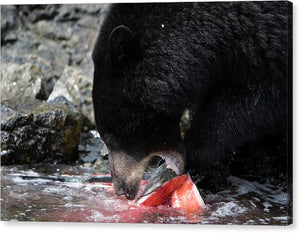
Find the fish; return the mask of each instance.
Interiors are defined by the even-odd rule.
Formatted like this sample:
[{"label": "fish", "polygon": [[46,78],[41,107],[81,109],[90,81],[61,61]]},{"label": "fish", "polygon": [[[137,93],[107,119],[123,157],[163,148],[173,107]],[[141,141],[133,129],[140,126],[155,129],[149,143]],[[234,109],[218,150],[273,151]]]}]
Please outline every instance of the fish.
[{"label": "fish", "polygon": [[151,193],[158,189],[163,184],[168,181],[172,179],[178,175],[175,172],[175,171],[168,167],[166,163],[163,163],[157,168],[148,181],[146,187],[145,187],[141,196],[146,196]]},{"label": "fish", "polygon": [[202,212],[205,208],[205,204],[196,186],[193,182],[189,174],[186,174],[186,179],[182,185],[172,193],[170,204],[171,207],[179,209],[184,212],[190,214],[196,214]]},{"label": "fish", "polygon": [[148,195],[141,198],[138,203],[142,206],[152,207],[156,207],[160,205],[169,205],[170,207],[178,209],[185,213],[189,215],[201,213],[205,208],[205,204],[196,186],[193,182],[189,174],[183,174],[185,175],[178,176],[170,180],[165,183],[160,187],[153,192]]}]

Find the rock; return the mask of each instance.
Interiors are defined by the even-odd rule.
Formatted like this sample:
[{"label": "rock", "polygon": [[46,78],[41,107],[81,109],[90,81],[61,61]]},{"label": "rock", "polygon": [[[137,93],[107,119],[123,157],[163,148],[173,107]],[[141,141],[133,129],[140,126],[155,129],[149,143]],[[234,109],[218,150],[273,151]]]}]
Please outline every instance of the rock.
[{"label": "rock", "polygon": [[17,164],[31,164],[43,162],[48,162],[55,163],[76,161],[77,157],[77,151],[80,133],[82,128],[82,120],[81,116],[76,110],[71,108],[66,105],[58,103],[49,103],[30,98],[16,99],[2,101],[0,108],[1,110],[1,159],[2,165]]},{"label": "rock", "polygon": [[32,23],[34,23],[40,20],[48,20],[54,18],[58,13],[59,5],[50,4],[48,5],[20,5],[18,9],[19,14],[24,20],[25,18],[27,19]]},{"label": "rock", "polygon": [[79,5],[75,5],[75,8],[80,11],[85,12],[89,14],[98,14],[103,8],[107,6],[106,4],[77,4]]},{"label": "rock", "polygon": [[[98,157],[103,159],[107,159],[108,151],[106,146],[102,140],[97,130],[90,130],[86,132],[82,132],[80,136],[80,141],[78,149],[81,154],[80,158],[84,163],[86,159],[85,157],[89,156],[94,157],[92,156]],[[88,155],[91,153],[93,155]],[[91,162],[93,161],[88,161]]]},{"label": "rock", "polygon": [[55,18],[56,21],[61,22],[73,21],[77,21],[89,15],[95,16],[99,16],[99,15],[104,7],[108,5],[102,4],[88,4],[72,5],[68,4],[70,5],[61,5],[60,8],[59,13]]},{"label": "rock", "polygon": [[5,36],[3,41],[4,45],[1,49],[2,55],[2,62],[7,63],[14,63],[18,64],[31,63],[39,67],[44,75],[47,85],[47,92],[51,92],[56,81],[61,75],[65,66],[69,65],[82,68],[87,76],[93,76],[93,65],[91,57],[91,53],[98,33],[98,29],[102,22],[105,14],[106,5],[99,4],[89,5],[69,5],[27,5],[7,7],[2,7],[3,14],[2,25],[6,30],[2,30],[2,37]]},{"label": "rock", "polygon": [[50,62],[51,66],[56,68],[54,74],[56,77],[60,77],[63,71],[65,66],[69,63],[70,56],[67,51],[64,50],[61,46],[54,43],[41,43],[38,47],[36,53],[36,55],[43,59],[44,60]]},{"label": "rock", "polygon": [[78,25],[82,27],[88,28],[92,28],[96,30],[97,30],[99,26],[98,19],[94,17],[90,16],[87,16],[82,18],[78,21]]},{"label": "rock", "polygon": [[38,21],[34,26],[33,24],[33,31],[38,35],[48,39],[59,40],[67,40],[71,37],[72,33],[72,29],[69,25],[61,23],[57,23],[52,21],[40,20],[42,21]]},{"label": "rock", "polygon": [[[55,83],[59,76],[57,76],[59,71],[58,69],[53,69],[51,63],[36,55],[23,53],[23,55],[15,55],[15,52],[8,52],[6,53],[2,53],[3,64],[6,63],[15,63],[19,65],[20,66],[25,63],[29,63],[33,64],[38,67],[41,71],[45,79],[47,92],[48,93],[50,94],[53,89]],[[45,100],[47,99],[49,95],[47,95],[42,98],[39,98]]]},{"label": "rock", "polygon": [[93,77],[94,66],[92,61],[91,59],[92,55],[92,51],[90,50],[86,50],[88,51],[82,51],[77,53],[73,53],[71,57],[72,63],[72,65],[80,67],[82,67],[82,69],[85,75],[89,77]]},{"label": "rock", "polygon": [[19,21],[18,21],[16,16],[17,16],[16,6],[13,6],[7,5],[5,6],[1,6],[1,44],[4,44],[9,42],[13,42],[17,40],[16,32],[13,30],[16,29],[19,25]]},{"label": "rock", "polygon": [[[65,66],[69,64],[70,57],[69,53],[58,44],[52,41],[47,41],[33,34],[26,32],[21,31],[18,35],[18,40],[11,46],[3,46],[2,51],[2,63],[15,63],[21,65],[25,63],[30,63],[40,68],[43,75],[47,84],[47,91],[50,95],[56,81],[61,75]],[[48,95],[43,98],[43,99],[47,99]]]},{"label": "rock", "polygon": [[92,52],[95,41],[97,37],[96,30],[89,30],[91,29],[85,31],[85,36],[82,35],[82,32],[80,32],[80,29],[76,29],[76,30],[70,39],[67,44],[67,46],[70,50],[70,61],[69,65],[72,66],[79,67],[84,71],[85,75],[92,77],[93,77],[93,71]]},{"label": "rock", "polygon": [[8,43],[12,43],[16,41],[17,41],[18,37],[17,38],[17,33],[14,31],[8,31],[3,33],[2,32],[1,39],[2,44]]},{"label": "rock", "polygon": [[72,29],[73,33],[69,40],[65,41],[61,42],[64,43],[66,48],[71,52],[74,53],[81,52],[89,50],[92,50],[97,36],[97,30],[90,28],[84,28],[76,24]]},{"label": "rock", "polygon": [[94,115],[92,100],[92,77],[86,76],[81,69],[68,66],[66,66],[64,70],[62,75],[56,83],[53,90],[48,99],[49,102],[59,96],[63,96],[70,101],[75,103],[78,107],[83,115],[86,116],[89,121],[95,126]]},{"label": "rock", "polygon": [[77,11],[75,5],[67,4],[69,5],[61,5],[60,7],[59,14],[55,17],[55,21],[59,22],[63,22],[76,21],[78,20],[82,17],[82,13],[78,13],[78,9]]},{"label": "rock", "polygon": [[108,151],[106,146],[102,140],[97,130],[88,130],[90,131],[85,131],[81,133],[80,138],[80,142],[78,148],[79,154],[79,158],[78,162],[84,166],[89,167],[93,167],[93,170],[98,172],[101,173],[109,173],[108,155]]},{"label": "rock", "polygon": [[[106,14],[107,5],[101,4],[78,4],[52,5],[33,5],[1,6],[1,57],[2,71],[0,88],[3,104],[1,108],[1,124],[8,129],[1,131],[1,139],[4,143],[1,152],[4,161],[11,163],[31,163],[43,161],[62,161],[73,160],[76,153],[65,156],[58,141],[64,136],[56,128],[53,130],[50,125],[44,122],[39,125],[36,121],[41,121],[50,117],[66,122],[75,117],[67,114],[65,110],[78,114],[82,112],[80,121],[85,130],[95,129],[91,94],[92,90],[93,65],[91,57],[92,50],[101,24]],[[90,138],[82,151],[82,144],[79,148],[81,158],[91,161],[92,165],[103,171],[103,167],[108,167],[107,157],[103,156],[105,147],[100,138]],[[34,107],[28,107],[28,112],[24,112],[23,108],[15,105],[19,99],[27,99],[27,96],[50,101],[40,104],[48,107],[41,110]],[[18,98],[18,100],[11,100],[12,105],[7,105],[3,99]],[[46,110],[50,106],[61,106],[56,109]],[[49,146],[42,140],[49,141]],[[80,159],[80,164],[84,162]]]},{"label": "rock", "polygon": [[76,109],[77,107],[77,105],[70,101],[66,98],[63,96],[59,96],[57,97],[53,100],[47,101],[50,103],[57,103],[65,105],[71,108],[72,108]]},{"label": "rock", "polygon": [[84,163],[93,163],[97,160],[98,156],[98,153],[96,152],[90,152],[88,153],[84,156],[80,155],[80,160]]},{"label": "rock", "polygon": [[5,6],[1,6],[1,33],[4,33],[13,28],[16,26],[16,14],[17,14],[16,10],[16,6],[4,5]]},{"label": "rock", "polygon": [[26,63],[21,66],[15,63],[3,63],[2,66],[2,75],[0,87],[1,95],[2,99],[9,99],[14,97],[18,97],[22,98],[28,96],[33,96],[37,98],[42,98],[49,95],[46,86],[46,82],[44,77],[40,69],[35,64]]}]

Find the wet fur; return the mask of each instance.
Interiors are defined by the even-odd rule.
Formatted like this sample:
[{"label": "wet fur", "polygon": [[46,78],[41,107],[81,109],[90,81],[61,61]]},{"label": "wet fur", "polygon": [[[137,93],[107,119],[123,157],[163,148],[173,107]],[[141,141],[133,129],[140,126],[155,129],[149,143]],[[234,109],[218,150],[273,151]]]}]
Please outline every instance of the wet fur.
[{"label": "wet fur", "polygon": [[[226,3],[179,3],[157,4],[120,4],[112,5],[102,26],[93,53],[94,69],[94,80],[93,97],[96,122],[101,134],[112,151],[121,150],[133,157],[142,157],[156,150],[177,150],[186,158],[187,169],[200,170],[209,164],[213,165],[221,161],[227,152],[234,151],[252,143],[257,144],[263,141],[281,138],[285,139],[287,134],[288,65],[291,60],[291,48],[287,40],[289,24],[288,16],[289,2],[228,2]],[[130,31],[127,36],[133,41],[125,51],[112,44],[110,37],[112,30],[121,25],[127,26]],[[183,141],[180,135],[179,122],[184,109],[189,109],[191,113],[191,127],[186,133]],[[115,56],[115,51],[120,51],[120,56]]]}]

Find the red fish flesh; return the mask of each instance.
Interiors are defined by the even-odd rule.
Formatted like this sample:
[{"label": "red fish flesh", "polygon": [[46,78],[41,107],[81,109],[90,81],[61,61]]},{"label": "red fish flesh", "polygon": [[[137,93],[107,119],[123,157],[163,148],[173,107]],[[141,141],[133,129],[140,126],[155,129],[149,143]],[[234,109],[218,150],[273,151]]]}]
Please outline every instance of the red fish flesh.
[{"label": "red fish flesh", "polygon": [[174,178],[165,183],[159,188],[145,198],[145,197],[140,200],[139,203],[144,206],[153,207],[166,204],[178,209],[182,211],[187,214],[196,214],[202,211],[205,207],[204,202],[197,188],[193,182],[188,174],[182,175]]}]

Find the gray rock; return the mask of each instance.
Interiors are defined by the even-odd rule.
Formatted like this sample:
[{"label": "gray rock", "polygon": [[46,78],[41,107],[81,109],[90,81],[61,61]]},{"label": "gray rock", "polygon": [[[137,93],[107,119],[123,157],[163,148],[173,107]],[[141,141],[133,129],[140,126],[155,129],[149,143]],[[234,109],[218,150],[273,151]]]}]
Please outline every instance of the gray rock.
[{"label": "gray rock", "polygon": [[10,31],[18,27],[18,21],[16,17],[17,15],[16,6],[12,6],[8,5],[6,6],[1,6],[1,44],[8,42],[12,42],[16,40],[17,38],[14,32]]},{"label": "gray rock", "polygon": [[100,137],[99,133],[95,130],[89,130],[91,131],[86,131],[81,133],[80,138],[80,142],[78,147],[79,153],[79,162],[85,164],[91,164],[88,166],[94,165],[95,170],[96,169],[103,168],[108,162],[108,151],[106,146]]},{"label": "gray rock", "polygon": [[23,98],[21,99],[13,99],[2,101],[0,108],[1,112],[1,161],[2,165],[17,164],[32,164],[42,162],[68,162],[77,160],[77,151],[80,133],[82,128],[82,122],[81,115],[75,110],[63,104],[48,103],[29,98]]},{"label": "gray rock", "polygon": [[77,11],[75,5],[67,4],[69,5],[60,5],[59,14],[55,17],[55,21],[60,22],[64,22],[77,21],[82,17],[82,13],[78,13],[78,9]]},{"label": "gray rock", "polygon": [[89,14],[98,14],[101,10],[102,9],[105,7],[106,7],[107,4],[77,4],[79,5],[75,5],[76,9]]},{"label": "gray rock", "polygon": [[54,18],[58,13],[59,5],[50,4],[48,5],[23,5],[19,6],[18,10],[20,17],[21,15],[24,20],[24,18],[28,19],[31,23],[34,23],[40,20],[48,20]]},{"label": "gray rock", "polygon": [[[31,33],[21,31],[18,35],[18,41],[11,46],[2,46],[2,55],[3,63],[15,63],[19,64],[30,63],[35,65],[40,68],[42,72],[47,83],[47,90],[49,93],[52,91],[54,84],[58,78],[62,73],[65,66],[69,63],[70,57],[69,52],[62,48],[60,44],[50,40],[45,40]],[[45,96],[46,100],[49,96]]]},{"label": "gray rock", "polygon": [[33,24],[33,31],[38,35],[45,38],[56,40],[66,40],[70,38],[72,34],[72,29],[69,24],[57,23],[52,21],[40,20],[42,21],[38,21],[34,26]]},{"label": "gray rock", "polygon": [[95,124],[94,119],[94,114],[92,100],[92,78],[85,75],[81,69],[68,66],[66,66],[64,70],[62,75],[56,83],[53,90],[48,99],[49,102],[59,96],[63,96],[71,102],[75,103],[79,108],[82,114],[87,117],[89,121],[93,124]]},{"label": "gray rock", "polygon": [[[4,26],[4,21],[10,22],[5,24],[10,25],[4,36],[6,41],[12,43],[6,43],[1,49],[3,62],[7,63],[10,62],[19,64],[32,63],[40,68],[46,80],[48,92],[51,92],[56,81],[61,75],[65,65],[78,66],[83,70],[87,76],[93,76],[93,66],[91,57],[91,53],[96,39],[101,22],[103,21],[105,5],[93,4],[95,5],[26,5],[9,8],[6,20],[2,21]],[[64,20],[59,18],[64,16]]]},{"label": "gray rock", "polygon": [[78,25],[82,27],[89,28],[98,29],[99,25],[98,19],[94,17],[90,16],[87,16],[82,18],[78,21]]},{"label": "gray rock", "polygon": [[[93,66],[91,54],[99,29],[107,10],[107,5],[99,4],[69,4],[67,5],[35,5],[1,6],[1,55],[2,69],[0,89],[2,96],[2,100],[10,98],[15,95],[26,100],[25,96],[47,100],[50,94],[49,102],[44,104],[48,106],[64,106],[63,108],[74,112],[78,111],[83,113],[81,122],[86,130],[95,128],[91,94],[92,88]],[[13,107],[9,105],[1,105],[1,124],[6,127],[14,125],[10,130],[1,130],[1,139],[6,147],[1,148],[2,159],[11,163],[31,163],[43,161],[64,161],[65,157],[59,148],[58,142],[62,132],[58,132],[57,138],[53,137],[56,132],[41,119],[54,118],[58,121],[67,122],[71,116],[65,114],[61,107],[57,107],[57,113],[54,109],[45,111],[40,109],[25,114],[22,107]],[[97,137],[91,137],[88,142],[79,146],[80,156],[93,161],[92,165],[101,169],[108,166],[107,156],[102,156],[108,152],[99,135]],[[43,140],[49,142],[48,148]],[[44,123],[36,123],[40,120]],[[20,151],[19,155],[16,151]],[[92,162],[84,162],[87,164]]]},{"label": "gray rock", "polygon": [[90,49],[89,51],[78,53],[74,53],[72,57],[71,58],[74,66],[75,65],[79,67],[82,67],[82,69],[86,76],[91,77],[93,77],[94,66],[91,58],[92,56],[92,52]]},{"label": "gray rock", "polygon": [[59,96],[57,97],[53,100],[47,101],[50,103],[63,104],[71,108],[75,108],[73,109],[77,108],[77,105],[72,102],[71,102],[66,98],[63,96]]},{"label": "gray rock", "polygon": [[[51,93],[52,90],[56,81],[61,74],[58,69],[54,70],[50,62],[49,62],[38,56],[34,54],[28,54],[24,53],[21,55],[15,55],[15,51],[14,51],[6,53],[2,53],[3,64],[6,63],[15,63],[19,65],[20,66],[25,63],[30,63],[40,68],[41,71],[46,81],[46,85],[47,93]],[[48,94],[42,98],[39,98],[44,100],[48,98]]]},{"label": "gray rock", "polygon": [[60,5],[59,13],[55,18],[56,21],[60,22],[77,21],[89,15],[93,15],[96,18],[95,16],[99,16],[102,12],[103,8],[104,8],[108,5],[104,4],[78,4],[80,5],[74,4],[72,4],[67,5]]},{"label": "gray rock", "polygon": [[1,7],[1,25],[2,33],[15,26],[16,12],[16,6],[6,5],[2,6]]},{"label": "gray rock", "polygon": [[1,96],[2,99],[9,99],[14,97],[18,97],[22,98],[28,96],[33,96],[37,98],[50,95],[47,91],[45,79],[41,71],[38,67],[33,64],[27,63],[20,65],[13,63],[3,63],[2,66],[2,73],[0,86]]},{"label": "gray rock", "polygon": [[108,155],[108,151],[106,146],[102,140],[97,130],[90,130],[86,132],[82,132],[80,138],[80,142],[78,150],[84,153],[93,152],[98,152],[99,154],[99,156],[104,157]]},{"label": "gray rock", "polygon": [[18,38],[16,32],[14,31],[7,31],[9,32],[2,33],[1,38],[2,41],[0,42],[5,43],[9,43],[17,41]]},{"label": "gray rock", "polygon": [[64,41],[65,47],[70,50],[70,52],[74,53],[81,52],[89,50],[92,50],[97,36],[97,30],[88,28],[84,28],[84,29],[77,24],[72,28],[73,33],[72,34],[72,35],[68,41]]},{"label": "gray rock", "polygon": [[92,163],[96,162],[96,161],[99,156],[100,155],[96,152],[92,151],[93,152],[90,152],[86,154],[85,155],[85,156],[80,155],[82,156],[80,156],[80,160],[84,163]]},{"label": "gray rock", "polygon": [[37,48],[36,54],[40,57],[49,62],[50,61],[52,67],[56,67],[54,75],[58,77],[62,74],[63,71],[65,66],[68,65],[70,57],[68,53],[68,51],[64,50],[61,46],[55,43],[41,43]]}]

